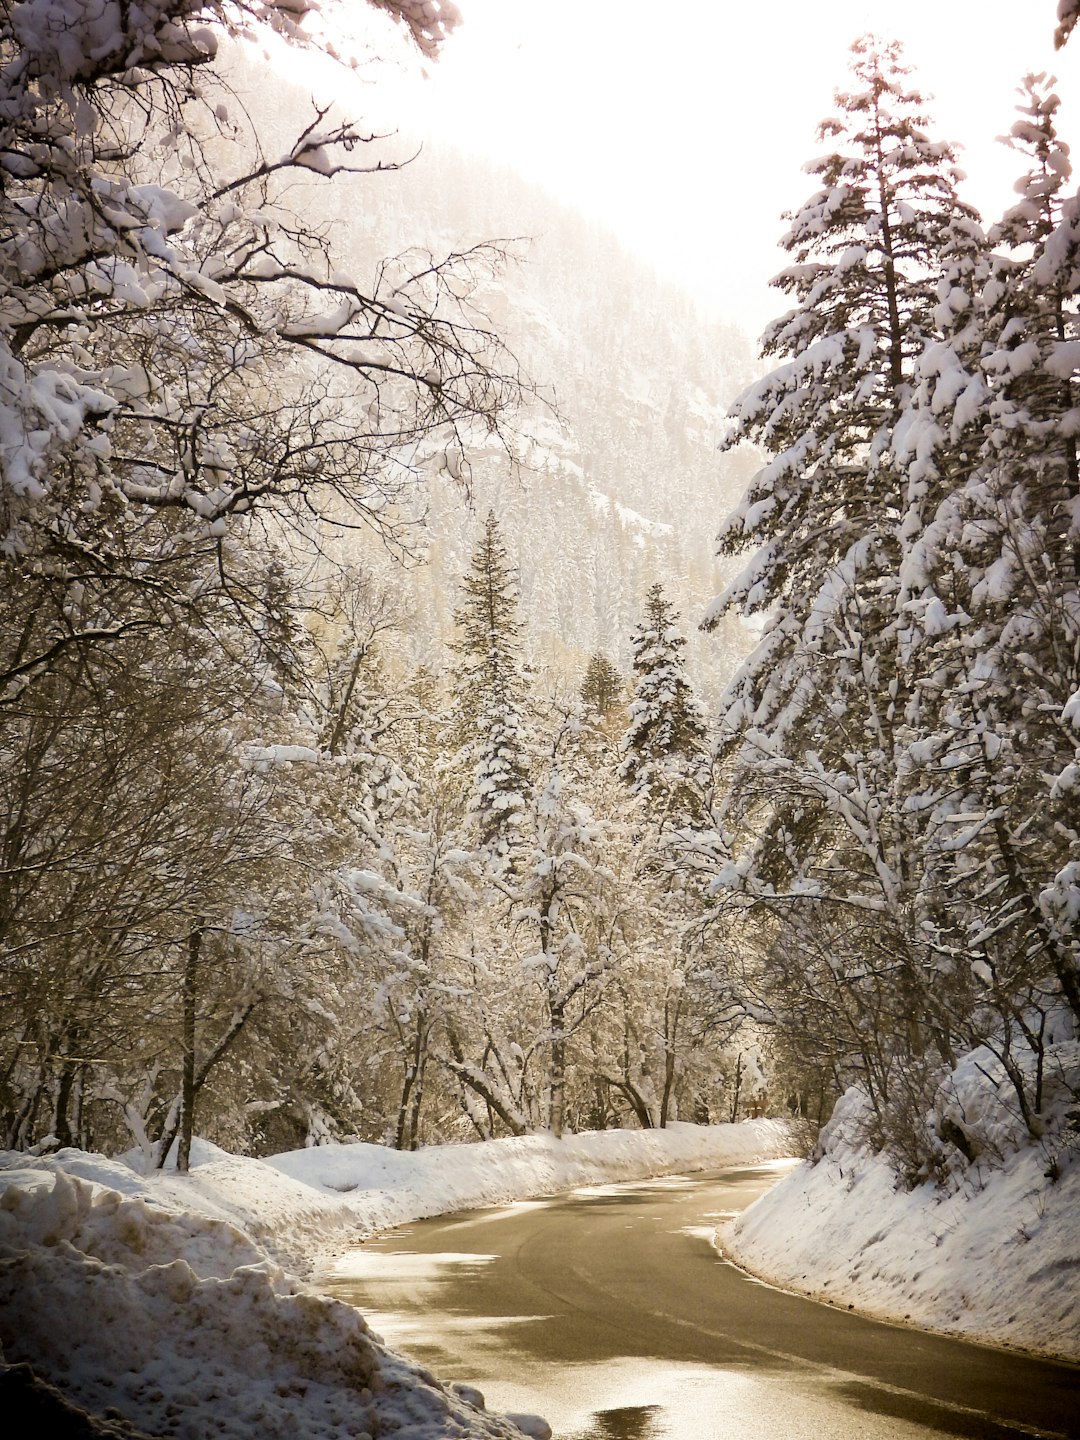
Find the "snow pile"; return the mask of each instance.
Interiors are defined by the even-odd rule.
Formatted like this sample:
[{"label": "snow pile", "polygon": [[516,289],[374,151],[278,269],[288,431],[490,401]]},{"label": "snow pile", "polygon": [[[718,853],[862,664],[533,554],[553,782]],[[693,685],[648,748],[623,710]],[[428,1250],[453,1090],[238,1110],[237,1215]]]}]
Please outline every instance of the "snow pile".
[{"label": "snow pile", "polygon": [[139,1197],[122,1196],[60,1172],[49,1187],[36,1184],[32,1171],[5,1177],[0,1294],[5,1358],[27,1361],[92,1413],[121,1414],[153,1433],[277,1434],[292,1426],[318,1436],[373,1434],[377,1426],[372,1387],[381,1371],[378,1354],[361,1318],[347,1307],[329,1305],[289,1280],[238,1232],[219,1223],[172,1215]]},{"label": "snow pile", "polygon": [[386,1225],[454,1209],[547,1194],[587,1184],[738,1163],[790,1153],[793,1132],[781,1122],[761,1121],[709,1129],[680,1125],[666,1132],[610,1132],[555,1140],[542,1136],[402,1154],[367,1145],[318,1148],[265,1162],[230,1156],[207,1143],[195,1144],[191,1175],[137,1173],[136,1164],[67,1150],[50,1157],[0,1154],[0,1380],[22,1365],[100,1423],[121,1420],[155,1435],[242,1437],[257,1440],[301,1434],[308,1440],[359,1440],[399,1429],[415,1440],[444,1435],[521,1436],[510,1420],[484,1414],[464,1397],[383,1348],[354,1309],[315,1292],[276,1263],[286,1253],[302,1264]]},{"label": "snow pile", "polygon": [[1000,1067],[987,1049],[966,1056],[940,1092],[927,1124],[939,1134],[960,1123],[976,1158],[964,1164],[957,1153],[943,1180],[904,1190],[887,1160],[866,1145],[868,1102],[860,1090],[848,1090],[821,1135],[821,1159],[804,1162],[716,1235],[719,1247],[734,1261],[773,1283],[885,1319],[900,1320],[986,1342],[1028,1349],[1080,1361],[1080,1111],[1065,1080],[1080,1064],[1080,1047],[1072,1042],[1053,1047],[1053,1067],[1061,1081],[1056,1098],[1050,1082],[1046,1138],[1032,1144],[1018,1116]]},{"label": "snow pile", "polygon": [[461,1433],[507,1437],[516,1433],[508,1423],[481,1414],[379,1345],[356,1310],[316,1294],[273,1264],[248,1235],[223,1221],[176,1210],[149,1193],[126,1193],[69,1173],[63,1155],[46,1168],[12,1168],[0,1174],[0,1338],[6,1363],[29,1362],[35,1373],[90,1415],[125,1419],[153,1435],[263,1437],[303,1434],[307,1440],[356,1440],[400,1427],[416,1438]]},{"label": "snow pile", "polygon": [[780,1120],[759,1120],[707,1128],[678,1122],[659,1131],[616,1130],[569,1135],[558,1141],[543,1133],[479,1144],[431,1147],[411,1154],[365,1144],[320,1147],[272,1157],[267,1163],[284,1175],[326,1194],[347,1195],[349,1217],[366,1233],[442,1213],[562,1193],[582,1186],[636,1180],[658,1175],[699,1171],[787,1156],[801,1148],[796,1126]]}]

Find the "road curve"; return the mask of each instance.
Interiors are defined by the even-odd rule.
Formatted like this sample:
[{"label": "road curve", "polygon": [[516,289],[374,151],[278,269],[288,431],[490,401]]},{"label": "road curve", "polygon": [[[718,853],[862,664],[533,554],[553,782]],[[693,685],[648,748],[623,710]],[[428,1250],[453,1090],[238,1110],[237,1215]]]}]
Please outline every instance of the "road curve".
[{"label": "road curve", "polygon": [[444,1377],[480,1386],[492,1409],[539,1412],[552,1422],[558,1440],[751,1440],[780,1436],[785,1440],[906,1440],[941,1434],[987,1440],[1019,1435],[1080,1438],[1080,1369],[873,1321],[759,1284],[719,1257],[709,1242],[717,1217],[740,1209],[776,1179],[775,1166],[579,1191],[564,1197],[428,1221],[385,1235],[342,1257],[325,1289],[360,1306],[385,1338]]}]

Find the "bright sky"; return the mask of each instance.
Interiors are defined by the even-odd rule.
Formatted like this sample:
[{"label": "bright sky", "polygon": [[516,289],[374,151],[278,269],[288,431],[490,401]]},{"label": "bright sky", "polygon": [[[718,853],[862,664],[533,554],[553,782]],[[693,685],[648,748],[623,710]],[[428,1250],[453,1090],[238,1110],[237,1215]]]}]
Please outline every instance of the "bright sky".
[{"label": "bright sky", "polygon": [[505,160],[611,226],[627,246],[692,291],[706,307],[743,324],[756,336],[784,302],[767,284],[784,260],[775,247],[782,212],[808,197],[811,183],[800,166],[819,152],[815,126],[831,110],[833,90],[844,82],[850,41],[870,29],[902,39],[918,85],[932,96],[938,135],[962,143],[971,201],[992,218],[1008,203],[1017,160],[993,140],[1012,125],[1016,83],[1029,70],[1058,74],[1066,139],[1078,124],[1080,40],[1054,54],[1055,0],[680,0],[458,0],[466,23],[448,43],[424,88],[430,126],[446,138]]}]

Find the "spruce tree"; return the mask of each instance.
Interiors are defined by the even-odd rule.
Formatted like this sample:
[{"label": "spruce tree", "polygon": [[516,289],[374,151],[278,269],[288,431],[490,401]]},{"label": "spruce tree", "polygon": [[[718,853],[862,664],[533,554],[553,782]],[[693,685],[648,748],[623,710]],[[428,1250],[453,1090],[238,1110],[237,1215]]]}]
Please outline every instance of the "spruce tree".
[{"label": "spruce tree", "polygon": [[630,724],[621,741],[622,758],[618,773],[634,794],[644,796],[653,815],[681,826],[701,817],[707,765],[704,721],[684,672],[682,652],[686,643],[678,628],[676,611],[658,582],[647,593],[644,618],[631,637],[633,667],[636,677],[635,694],[630,706]]},{"label": "spruce tree", "polygon": [[636,688],[630,707],[630,725],[621,742],[623,758],[618,772],[642,807],[635,831],[636,885],[647,912],[651,941],[636,978],[628,973],[620,985],[625,1025],[639,1032],[634,1064],[626,1050],[619,1087],[634,1100],[640,1122],[664,1126],[678,1117],[679,1094],[686,1095],[695,1035],[700,1046],[716,1018],[714,974],[724,966],[714,934],[705,943],[706,918],[702,861],[713,857],[716,837],[710,832],[711,767],[704,721],[683,670],[684,643],[674,608],[657,583],[647,593],[644,618],[631,637]]},{"label": "spruce tree", "polygon": [[625,691],[624,679],[614,664],[604,653],[596,652],[589,659],[580,689],[580,696],[588,708],[605,719],[623,702]]},{"label": "spruce tree", "polygon": [[840,115],[821,124],[819,138],[833,147],[807,167],[822,185],[790,219],[782,244],[795,261],[772,282],[797,303],[765,330],[763,352],[781,363],[737,401],[727,448],[750,439],[770,456],[720,534],[724,554],[756,550],[753,562],[725,594],[724,603],[760,613],[779,601],[787,612],[804,613],[838,571],[855,566],[854,585],[875,541],[889,539],[890,523],[898,518],[898,486],[889,451],[891,434],[907,393],[913,361],[936,332],[934,286],[943,256],[979,243],[975,213],[958,199],[954,149],[927,136],[922,96],[907,87],[898,45],[865,37],[853,46],[852,72],[859,89],[835,95]]},{"label": "spruce tree", "polygon": [[528,740],[521,714],[524,687],[519,656],[519,631],[517,586],[494,510],[489,512],[481,540],[462,583],[462,599],[455,618],[458,626],[454,724],[459,762],[472,774],[468,809],[479,847],[501,865],[511,864],[519,844],[520,829],[529,793]]},{"label": "spruce tree", "polygon": [[762,348],[781,363],[736,402],[729,445],[753,440],[769,457],[720,533],[723,553],[754,551],[748,565],[713,605],[707,624],[730,610],[771,614],[762,639],[722,698],[719,736],[722,753],[734,768],[735,791],[744,790],[742,813],[770,811],[756,855],[771,885],[807,876],[816,859],[826,860],[840,827],[859,851],[838,873],[862,872],[869,886],[892,903],[904,869],[902,836],[852,810],[850,796],[891,794],[898,721],[908,683],[898,648],[897,617],[906,482],[892,453],[892,439],[909,397],[916,359],[937,333],[936,279],[948,258],[978,252],[983,240],[974,212],[959,199],[953,148],[929,137],[922,96],[909,87],[898,44],[865,37],[852,46],[853,90],[836,94],[838,113],[819,128],[829,150],[807,167],[822,185],[796,213],[782,242],[795,262],[773,282],[797,303],[766,330]]},{"label": "spruce tree", "polygon": [[[941,951],[976,978],[976,1004],[999,1035],[1017,1031],[1039,1051],[1038,1027],[1026,1034],[1056,985],[1080,1016],[1080,958],[1074,919],[1080,887],[1075,797],[1079,737],[1067,718],[1080,685],[1080,495],[1075,434],[1080,417],[1073,362],[1080,326],[1076,296],[1080,248],[1068,150],[1056,133],[1057,98],[1046,76],[1028,77],[1009,142],[1025,158],[1016,203],[989,235],[997,250],[972,272],[947,276],[940,295],[948,333],[921,361],[918,387],[896,447],[910,476],[904,609],[911,618],[908,649],[922,680],[909,711],[919,741],[906,780],[923,816],[921,921]],[[1017,1076],[1020,1104],[1029,1103]]]},{"label": "spruce tree", "polygon": [[774,281],[796,304],[765,332],[764,349],[777,366],[737,401],[730,443],[753,440],[768,458],[720,534],[724,553],[753,552],[749,562],[711,609],[712,623],[731,608],[769,616],[761,640],[720,701],[719,759],[730,788],[720,813],[724,842],[737,852],[717,876],[761,915],[763,980],[787,1014],[811,1014],[829,996],[832,1032],[849,1036],[843,1065],[880,1095],[949,1056],[950,1038],[934,999],[941,982],[940,958],[912,919],[913,894],[919,886],[918,813],[908,806],[903,781],[913,739],[909,718],[916,682],[904,606],[908,475],[895,450],[924,351],[940,339],[942,320],[937,284],[944,269],[977,268],[986,244],[975,213],[960,200],[953,147],[930,137],[922,96],[910,86],[898,45],[865,37],[852,48],[853,88],[836,96],[837,114],[820,127],[827,152],[808,167],[821,186],[792,216],[783,243],[795,262]]}]

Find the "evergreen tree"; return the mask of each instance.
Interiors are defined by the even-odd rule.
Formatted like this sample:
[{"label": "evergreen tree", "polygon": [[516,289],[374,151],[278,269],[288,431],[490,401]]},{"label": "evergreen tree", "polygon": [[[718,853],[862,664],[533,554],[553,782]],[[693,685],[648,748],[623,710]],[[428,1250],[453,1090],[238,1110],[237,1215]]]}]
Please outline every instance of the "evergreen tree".
[{"label": "evergreen tree", "polygon": [[730,608],[770,615],[761,641],[720,702],[719,758],[731,786],[721,816],[725,841],[739,852],[719,871],[724,889],[770,915],[760,930],[762,974],[757,979],[787,1016],[812,1014],[844,1039],[837,1071],[864,1078],[877,1105],[898,1083],[951,1053],[950,1033],[934,1000],[942,982],[941,958],[911,917],[919,884],[918,811],[907,804],[904,777],[913,738],[910,721],[916,677],[908,642],[911,620],[904,608],[908,477],[895,449],[924,350],[941,337],[940,275],[976,270],[986,250],[976,214],[958,198],[953,147],[930,138],[922,97],[909,87],[898,45],[865,37],[852,48],[853,89],[837,95],[838,114],[820,128],[829,150],[808,167],[823,185],[793,216],[784,243],[796,262],[775,281],[797,304],[766,331],[763,349],[781,363],[736,403],[731,443],[754,440],[769,457],[720,535],[723,552],[755,551],[748,565],[712,607],[712,622]]},{"label": "evergreen tree", "polygon": [[501,865],[512,863],[529,794],[528,740],[520,712],[524,687],[521,675],[516,583],[494,511],[490,511],[469,571],[462,580],[462,600],[455,618],[458,627],[454,725],[460,763],[471,772],[472,780],[468,807],[479,846]]},{"label": "evergreen tree", "polygon": [[680,826],[701,817],[706,773],[705,724],[684,673],[682,654],[686,642],[677,627],[677,617],[673,605],[665,598],[661,584],[655,583],[647,593],[644,619],[632,636],[633,669],[637,677],[634,697],[630,707],[630,724],[620,744],[623,756],[618,773],[634,794],[644,795],[653,814]]},{"label": "evergreen tree", "polygon": [[589,659],[579,693],[588,708],[605,718],[622,703],[625,691],[624,679],[608,656],[596,651]]},{"label": "evergreen tree", "polygon": [[[685,642],[678,629],[676,612],[657,583],[647,593],[644,619],[632,636],[633,667],[637,678],[618,774],[641,805],[635,828],[635,884],[648,917],[640,922],[650,941],[619,975],[616,994],[623,1030],[622,1042],[603,1072],[608,1082],[627,1098],[640,1124],[664,1126],[678,1117],[680,1099],[691,1102],[693,1052],[704,1053],[706,1037],[714,1038],[718,971],[725,967],[714,936],[705,941],[704,885],[700,868],[701,852],[716,848],[709,827],[711,777],[704,722],[684,673],[682,653]],[[727,985],[726,1018],[737,1024],[739,1012]]]},{"label": "evergreen tree", "polygon": [[[896,448],[910,474],[904,607],[912,621],[908,641],[913,664],[925,678],[908,713],[920,740],[906,780],[924,816],[922,922],[945,956],[975,982],[967,1023],[983,1034],[1041,1051],[1041,1028],[1032,1018],[1052,1007],[1059,989],[1080,1016],[1080,953],[1073,930],[1080,876],[1074,790],[1079,740],[1067,717],[1080,684],[1080,500],[1075,433],[1079,417],[1073,359],[1080,321],[1075,291],[1080,253],[1068,150],[1056,133],[1057,98],[1045,76],[1027,78],[1010,142],[1026,158],[1017,203],[989,235],[999,250],[971,273],[947,276],[940,298],[949,333],[921,361],[918,388]],[[1012,1076],[1025,1114],[1039,1108],[1016,1069]],[[1037,810],[1045,823],[1030,825]]]},{"label": "evergreen tree", "polygon": [[833,148],[806,168],[823,186],[795,213],[781,243],[795,261],[772,282],[797,303],[766,329],[761,348],[782,362],[737,401],[729,447],[750,438],[771,456],[720,535],[726,554],[766,545],[753,568],[732,587],[730,598],[757,612],[801,592],[817,594],[826,575],[846,558],[860,537],[883,533],[883,522],[896,515],[896,489],[887,446],[905,395],[913,361],[936,332],[933,288],[943,255],[979,244],[975,213],[958,198],[954,148],[928,138],[921,94],[908,88],[898,45],[866,36],[853,46],[852,73],[860,89],[835,95],[839,115],[822,123],[818,138]]},{"label": "evergreen tree", "polygon": [[764,351],[784,362],[740,397],[729,444],[752,439],[770,455],[720,534],[723,552],[755,551],[747,567],[714,603],[707,624],[734,606],[745,613],[772,612],[763,638],[722,697],[720,749],[732,765],[735,789],[749,787],[744,813],[770,811],[756,856],[768,884],[787,884],[827,857],[840,827],[859,854],[841,869],[862,872],[877,896],[892,904],[903,867],[903,836],[851,806],[851,796],[891,794],[897,721],[908,681],[899,662],[896,617],[905,486],[890,445],[910,391],[915,360],[936,333],[936,280],[947,258],[977,252],[983,240],[973,212],[957,198],[953,149],[928,137],[921,95],[908,88],[898,45],[865,37],[853,46],[852,70],[858,88],[837,95],[838,115],[822,124],[819,137],[833,146],[808,167],[823,185],[793,216],[783,243],[796,262],[773,282],[798,303],[765,331]]}]

